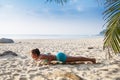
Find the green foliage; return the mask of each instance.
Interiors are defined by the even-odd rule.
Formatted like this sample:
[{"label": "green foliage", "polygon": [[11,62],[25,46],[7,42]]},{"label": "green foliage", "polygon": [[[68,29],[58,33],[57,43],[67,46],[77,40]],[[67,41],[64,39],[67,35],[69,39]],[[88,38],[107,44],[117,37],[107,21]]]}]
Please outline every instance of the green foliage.
[{"label": "green foliage", "polygon": [[68,1],[69,0],[45,0],[48,2],[53,2],[53,1],[59,4],[63,4],[62,5]]},{"label": "green foliage", "polygon": [[113,52],[114,53],[120,53],[120,0],[106,0],[105,5],[106,10],[104,12],[104,17],[106,21],[107,26],[105,35],[104,44],[103,48],[106,49],[108,49],[109,53],[111,49]]}]

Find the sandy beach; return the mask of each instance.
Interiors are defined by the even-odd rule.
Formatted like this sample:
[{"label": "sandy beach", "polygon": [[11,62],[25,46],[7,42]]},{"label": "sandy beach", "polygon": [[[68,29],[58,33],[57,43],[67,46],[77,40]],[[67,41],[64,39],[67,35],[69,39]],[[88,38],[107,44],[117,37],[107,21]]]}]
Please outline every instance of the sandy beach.
[{"label": "sandy beach", "polygon": [[[14,39],[15,43],[0,43],[0,54],[2,54],[8,51],[8,53],[16,53],[18,56],[11,55],[11,54],[0,56],[0,80],[120,80],[120,55],[114,55],[113,59],[108,60],[107,58],[106,60],[106,53],[107,52],[103,51],[103,38],[84,38],[82,39],[23,39],[15,40]],[[49,53],[55,54],[60,51],[65,53],[68,55],[77,56],[81,56],[93,58],[96,58],[97,64],[90,64],[92,63],[84,64],[62,64],[46,65],[42,65],[38,66],[33,60],[30,55],[30,50],[34,49],[35,48],[39,48],[41,52],[42,53],[46,53],[51,52]]]}]

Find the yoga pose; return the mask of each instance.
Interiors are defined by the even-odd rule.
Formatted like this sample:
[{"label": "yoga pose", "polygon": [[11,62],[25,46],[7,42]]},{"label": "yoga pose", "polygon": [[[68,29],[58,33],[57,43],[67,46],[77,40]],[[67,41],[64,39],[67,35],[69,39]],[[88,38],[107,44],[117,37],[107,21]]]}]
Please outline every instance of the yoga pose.
[{"label": "yoga pose", "polygon": [[40,54],[40,53],[39,49],[35,48],[37,49],[33,49],[31,52],[32,54],[31,55],[33,59],[37,61],[42,60],[46,60],[49,65],[51,62],[52,61],[61,61],[62,63],[66,63],[80,61],[89,61],[93,63],[96,63],[96,59],[94,58],[89,58],[78,56],[79,57],[75,56],[77,57],[73,56],[69,56],[63,53],[64,52],[59,52],[55,55],[50,54],[52,53],[44,54]]}]

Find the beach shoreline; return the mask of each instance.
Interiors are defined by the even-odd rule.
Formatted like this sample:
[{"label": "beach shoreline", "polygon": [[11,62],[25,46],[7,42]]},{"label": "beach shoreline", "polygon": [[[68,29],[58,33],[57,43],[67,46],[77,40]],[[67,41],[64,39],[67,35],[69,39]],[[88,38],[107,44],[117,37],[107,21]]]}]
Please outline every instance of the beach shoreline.
[{"label": "beach shoreline", "polygon": [[[83,38],[79,39],[14,39],[15,43],[0,43],[0,54],[1,54],[6,51],[11,51],[17,54],[18,54],[18,56],[8,55],[4,56],[0,56],[0,69],[1,67],[0,76],[0,80],[64,80],[62,79],[69,80],[118,80],[120,79],[119,74],[120,76],[120,56],[116,56],[112,59],[110,60],[106,59],[106,53],[107,52],[103,51],[103,38]],[[41,52],[42,53],[46,53],[51,52],[49,53],[55,54],[58,52],[63,52],[68,55],[79,56],[83,56],[92,58],[96,58],[97,62],[97,64],[67,64],[63,65],[63,64],[50,65],[36,66],[34,63],[33,59],[32,59],[30,54],[30,50],[35,49],[35,48],[39,48]]]}]

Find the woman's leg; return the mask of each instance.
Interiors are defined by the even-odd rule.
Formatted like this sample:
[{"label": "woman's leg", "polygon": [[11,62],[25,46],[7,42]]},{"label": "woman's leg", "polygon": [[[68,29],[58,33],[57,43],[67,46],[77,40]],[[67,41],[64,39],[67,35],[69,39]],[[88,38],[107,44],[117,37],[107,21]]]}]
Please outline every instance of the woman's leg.
[{"label": "woman's leg", "polygon": [[96,59],[94,58],[88,58],[79,56],[79,57],[67,56],[66,62],[70,62],[81,61],[91,61],[92,63],[96,63]]}]

